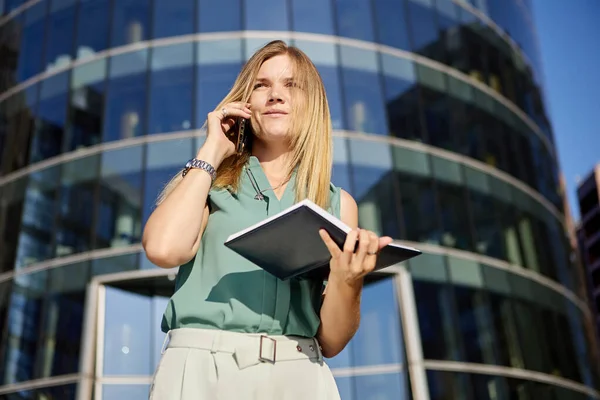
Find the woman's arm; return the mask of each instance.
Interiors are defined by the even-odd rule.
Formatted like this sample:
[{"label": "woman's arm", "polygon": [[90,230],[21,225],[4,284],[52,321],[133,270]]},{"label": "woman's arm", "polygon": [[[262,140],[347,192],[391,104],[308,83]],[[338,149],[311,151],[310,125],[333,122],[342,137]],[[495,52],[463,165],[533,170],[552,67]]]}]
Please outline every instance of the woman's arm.
[{"label": "woman's arm", "polygon": [[[200,241],[208,219],[208,207],[206,202],[211,185],[211,176],[205,171],[193,168],[178,182],[175,187],[151,214],[144,228],[142,243],[148,259],[157,266],[164,268],[172,268],[186,263],[194,257],[198,249]],[[203,146],[199,151],[196,158],[208,162],[216,169],[220,163],[221,156],[209,146]]]},{"label": "woman's arm", "polygon": [[[212,183],[210,175],[205,171],[193,168],[188,171],[185,178],[178,177],[173,183],[175,187],[169,192],[152,213],[145,225],[142,240],[142,244],[148,259],[156,265],[163,268],[171,268],[179,266],[189,261],[195,256],[208,220],[208,208],[206,202]],[[211,111],[207,117],[207,139],[195,157],[211,164],[216,171],[223,161],[235,153],[235,147],[232,141],[226,136],[235,123],[235,118],[250,118],[250,111],[246,103],[234,102],[226,105],[227,112],[219,111]]]},{"label": "woman's arm", "polygon": [[[364,230],[358,228],[358,209],[355,200],[346,191],[341,192],[341,220],[354,230],[347,236],[343,251],[334,243],[325,231],[321,231],[321,235],[332,255],[332,259],[330,263],[331,270],[327,283],[326,292],[320,313],[321,324],[317,333],[317,339],[321,344],[323,355],[328,358],[333,357],[342,351],[357,331],[360,321],[360,305],[364,276],[373,270],[377,256],[367,254],[374,253],[390,243],[392,239],[388,237],[379,238],[375,233]],[[357,239],[359,248],[354,252]]]}]

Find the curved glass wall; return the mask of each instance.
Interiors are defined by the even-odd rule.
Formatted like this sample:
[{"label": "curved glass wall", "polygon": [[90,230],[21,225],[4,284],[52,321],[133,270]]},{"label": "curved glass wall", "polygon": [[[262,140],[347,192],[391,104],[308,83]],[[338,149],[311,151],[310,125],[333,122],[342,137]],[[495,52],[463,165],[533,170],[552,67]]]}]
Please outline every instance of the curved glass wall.
[{"label": "curved glass wall", "polygon": [[[424,368],[430,399],[598,399],[593,343],[582,328],[589,317],[577,295],[563,226],[562,203],[553,138],[542,99],[541,70],[529,0],[221,0],[0,0],[0,395],[12,399],[74,399],[85,378],[81,369],[87,286],[91,279],[128,271],[137,276],[157,270],[140,252],[141,231],[164,184],[203,143],[201,128],[205,118],[230,87],[243,62],[266,41],[281,38],[307,51],[325,81],[335,132],[333,181],[358,199],[360,226],[406,241],[424,250],[424,255],[373,279],[364,291],[361,329],[342,354],[329,361],[344,399],[405,399],[420,382],[408,373],[411,368]],[[171,283],[165,274],[162,289],[107,285],[104,307],[110,311],[105,319],[99,398],[145,398],[163,337],[157,327]],[[406,361],[412,344],[403,342],[407,327],[420,338],[423,362],[415,367]],[[408,270],[415,296],[407,298],[400,283]],[[405,309],[414,303],[415,321],[407,321]]]},{"label": "curved glass wall", "polygon": [[[363,226],[386,235],[415,242],[435,244],[486,255],[537,272],[572,288],[567,254],[561,251],[564,247],[560,214],[532,190],[518,185],[505,175],[496,173],[484,164],[425,147],[419,150],[402,141],[384,141],[367,138],[356,138],[357,133],[335,134],[333,183],[350,191],[357,200]],[[49,259],[91,250],[123,246],[140,242],[143,225],[150,214],[157,195],[168,179],[181,169],[181,160],[190,159],[204,138],[194,135],[195,131],[171,139],[169,134],[147,144],[126,145],[57,163],[11,180],[0,186],[4,199],[1,208],[5,223],[3,236],[10,245],[2,254],[2,272],[20,268]]]}]

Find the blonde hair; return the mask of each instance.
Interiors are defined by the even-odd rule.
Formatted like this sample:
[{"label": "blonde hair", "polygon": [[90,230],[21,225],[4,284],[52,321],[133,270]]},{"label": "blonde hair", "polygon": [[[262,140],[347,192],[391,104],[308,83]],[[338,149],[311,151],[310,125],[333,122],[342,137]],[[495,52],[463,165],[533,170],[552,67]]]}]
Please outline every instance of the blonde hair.
[{"label": "blonde hair", "polygon": [[[332,164],[332,131],[329,107],[322,79],[315,66],[305,53],[293,46],[289,46],[282,41],[276,40],[267,44],[256,52],[243,67],[230,91],[214,110],[219,110],[226,104],[239,101],[248,102],[252,93],[255,80],[263,63],[271,58],[280,55],[288,55],[294,67],[294,81],[298,88],[292,92],[294,96],[303,96],[305,101],[294,101],[289,139],[292,151],[287,174],[288,180],[296,168],[296,201],[307,198],[324,208],[329,207],[329,193]],[[232,188],[235,192],[239,187],[241,174],[251,155],[251,139],[241,155],[236,154],[225,159],[217,169],[217,177],[213,184],[213,188]],[[158,197],[157,205],[161,203],[183,178],[179,172],[167,184]]]}]

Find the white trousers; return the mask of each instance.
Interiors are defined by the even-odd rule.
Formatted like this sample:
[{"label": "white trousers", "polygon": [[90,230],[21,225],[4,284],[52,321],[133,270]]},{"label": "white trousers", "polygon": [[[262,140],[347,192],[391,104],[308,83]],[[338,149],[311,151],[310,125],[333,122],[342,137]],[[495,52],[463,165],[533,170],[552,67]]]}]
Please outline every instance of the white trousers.
[{"label": "white trousers", "polygon": [[168,344],[156,369],[150,391],[150,400],[227,400],[231,399],[242,400],[250,399],[265,400],[341,400],[336,383],[330,370],[323,360],[322,354],[316,339],[287,336],[267,336],[256,334],[246,334],[215,330],[184,328],[170,331],[167,335]]}]

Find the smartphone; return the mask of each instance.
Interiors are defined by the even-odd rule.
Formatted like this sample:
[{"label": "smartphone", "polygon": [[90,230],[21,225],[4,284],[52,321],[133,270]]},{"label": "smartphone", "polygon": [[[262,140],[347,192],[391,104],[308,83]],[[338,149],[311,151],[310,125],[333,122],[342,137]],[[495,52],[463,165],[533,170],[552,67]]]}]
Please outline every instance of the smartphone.
[{"label": "smartphone", "polygon": [[236,151],[239,156],[243,151],[246,142],[245,137],[245,129],[246,119],[244,118],[238,118],[237,124],[238,132],[236,142]]}]

